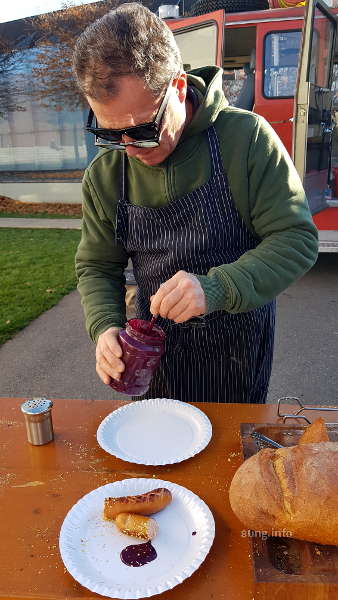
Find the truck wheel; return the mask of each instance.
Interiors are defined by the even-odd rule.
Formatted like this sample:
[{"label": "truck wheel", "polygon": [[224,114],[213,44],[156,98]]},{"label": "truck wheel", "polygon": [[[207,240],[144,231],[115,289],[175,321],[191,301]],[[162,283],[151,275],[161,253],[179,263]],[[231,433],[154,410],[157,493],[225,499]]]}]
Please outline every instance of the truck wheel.
[{"label": "truck wheel", "polygon": [[193,5],[191,9],[191,15],[196,16],[211,12],[222,9],[227,13],[269,9],[269,0],[198,0]]}]

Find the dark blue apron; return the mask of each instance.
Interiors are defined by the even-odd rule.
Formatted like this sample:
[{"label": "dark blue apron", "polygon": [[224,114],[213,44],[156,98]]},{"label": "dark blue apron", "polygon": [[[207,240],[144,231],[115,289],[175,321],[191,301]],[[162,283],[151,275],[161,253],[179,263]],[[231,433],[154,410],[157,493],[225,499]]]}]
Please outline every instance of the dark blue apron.
[{"label": "dark blue apron", "polygon": [[[122,156],[121,195],[117,208],[116,227],[116,238],[122,243],[132,260],[135,279],[138,286],[136,306],[138,318],[150,319],[149,299],[158,289],[160,285],[180,270],[205,276],[212,267],[236,261],[241,255],[257,246],[260,240],[249,231],[234,205],[227,177],[224,171],[216,130],[211,126],[207,131],[211,162],[211,175],[209,180],[198,189],[159,208],[135,206],[129,203],[126,185],[127,179],[126,174],[127,156]],[[231,314],[225,311],[216,311],[203,317],[196,317],[182,324],[175,324],[172,320],[159,318],[158,323],[166,332],[166,352],[147,392],[142,398],[165,397],[184,401],[215,402],[265,403],[272,363],[275,316],[275,301],[245,313]]]}]

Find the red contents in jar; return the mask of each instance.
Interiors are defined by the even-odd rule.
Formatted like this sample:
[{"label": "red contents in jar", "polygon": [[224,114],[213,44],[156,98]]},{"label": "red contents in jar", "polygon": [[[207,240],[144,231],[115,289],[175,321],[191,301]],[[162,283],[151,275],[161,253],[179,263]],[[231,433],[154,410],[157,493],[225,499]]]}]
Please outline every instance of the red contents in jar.
[{"label": "red contents in jar", "polygon": [[114,390],[130,395],[137,396],[144,394],[148,389],[153,375],[160,362],[161,357],[164,353],[165,333],[158,325],[154,325],[148,334],[149,321],[138,319],[132,319],[126,323],[126,330],[121,330],[119,334],[119,340],[122,350],[122,360],[125,366],[125,370],[121,375],[120,381],[111,378],[110,385]]}]

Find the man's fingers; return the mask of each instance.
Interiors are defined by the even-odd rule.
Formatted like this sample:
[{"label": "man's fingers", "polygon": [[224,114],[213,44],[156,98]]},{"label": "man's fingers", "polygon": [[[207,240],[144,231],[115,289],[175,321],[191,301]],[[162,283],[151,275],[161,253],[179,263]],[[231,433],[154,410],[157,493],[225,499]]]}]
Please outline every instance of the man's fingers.
[{"label": "man's fingers", "polygon": [[105,364],[114,369],[120,371],[124,370],[124,364],[122,360],[116,356],[116,354],[112,352],[106,344],[97,347],[96,352],[96,359],[97,363],[101,365],[101,368]]},{"label": "man's fingers", "polygon": [[161,317],[166,318],[171,310],[182,300],[184,293],[179,287],[176,287],[163,298],[159,308],[159,313]]},{"label": "man's fingers", "polygon": [[177,318],[178,318],[184,313],[189,310],[189,303],[187,303],[186,299],[182,298],[180,302],[177,304],[168,312],[167,317],[168,318],[176,322]]},{"label": "man's fingers", "polygon": [[156,293],[152,297],[150,308],[150,312],[154,315],[160,314],[160,306],[164,297],[168,295],[177,285],[177,279],[175,279],[176,275],[161,285]]},{"label": "man's fingers", "polygon": [[121,359],[123,352],[118,340],[118,335],[121,328],[117,327],[111,327],[99,336],[96,351],[96,371],[100,378],[105,384],[109,384],[112,378],[118,380],[121,378],[121,374],[126,367]]},{"label": "man's fingers", "polygon": [[205,312],[206,308],[205,296],[202,288],[197,278],[193,275],[184,271],[178,271],[173,277],[166,282],[162,284],[156,294],[150,298],[151,302],[150,310],[153,315],[158,314],[162,317],[171,319],[178,323],[186,321],[192,317],[201,315]]},{"label": "man's fingers", "polygon": [[103,347],[97,348],[96,354],[96,358],[99,363],[103,357],[109,364],[114,365],[117,360],[117,362],[120,360],[112,350],[111,352],[111,350],[107,344]]},{"label": "man's fingers", "polygon": [[104,370],[102,370],[100,366],[96,362],[96,371],[98,375],[104,384],[109,385],[111,378]]},{"label": "man's fingers", "polygon": [[121,360],[117,359],[116,359],[111,363],[108,362],[105,357],[101,355],[98,359],[97,364],[101,370],[115,379],[120,379],[120,374],[124,371],[125,367],[123,362]]},{"label": "man's fingers", "polygon": [[107,336],[106,340],[105,340],[108,347],[108,351],[110,351],[115,357],[120,358],[122,357],[122,349],[118,341],[117,337],[113,336]]}]

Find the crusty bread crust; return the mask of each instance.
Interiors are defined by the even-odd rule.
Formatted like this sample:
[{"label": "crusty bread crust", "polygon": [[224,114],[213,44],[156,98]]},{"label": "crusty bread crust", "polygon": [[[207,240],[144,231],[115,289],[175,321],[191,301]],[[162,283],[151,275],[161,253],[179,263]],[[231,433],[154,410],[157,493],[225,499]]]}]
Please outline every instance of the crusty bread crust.
[{"label": "crusty bread crust", "polygon": [[323,442],[315,444],[308,443],[301,445],[276,450],[265,449],[252,456],[241,465],[235,474],[230,486],[229,496],[232,509],[241,522],[249,529],[271,533],[286,530],[291,537],[324,544],[338,545],[338,443],[330,442]]},{"label": "crusty bread crust", "polygon": [[298,442],[301,445],[307,443],[317,443],[322,442],[329,441],[329,438],[327,428],[323,418],[319,416],[313,423],[307,427],[301,436]]}]

